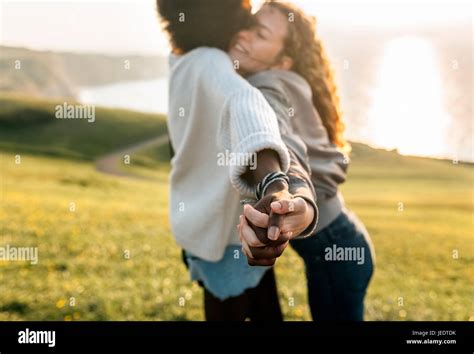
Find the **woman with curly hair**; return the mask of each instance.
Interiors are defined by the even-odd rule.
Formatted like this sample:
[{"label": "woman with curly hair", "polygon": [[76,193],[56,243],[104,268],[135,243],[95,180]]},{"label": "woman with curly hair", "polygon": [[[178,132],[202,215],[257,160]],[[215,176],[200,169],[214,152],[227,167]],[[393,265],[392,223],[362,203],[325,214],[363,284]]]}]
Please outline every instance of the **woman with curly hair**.
[{"label": "woman with curly hair", "polygon": [[[304,260],[308,287],[308,296],[313,320],[363,320],[365,294],[373,272],[373,248],[367,231],[355,214],[346,208],[337,186],[345,181],[350,147],[343,137],[344,126],[336,87],[330,65],[321,42],[317,36],[315,19],[290,3],[268,1],[256,15],[256,23],[248,29],[239,32],[233,40],[229,53],[239,68],[239,72],[246,77],[251,84],[260,89],[278,117],[292,117],[290,126],[280,128],[282,135],[287,131],[291,131],[301,137],[306,146],[314,185],[318,199],[319,221],[314,237],[290,241],[291,245]],[[269,218],[247,205],[239,226],[241,241],[246,244],[247,253],[258,253],[258,247],[263,246],[256,237],[252,229],[248,227],[247,218],[254,225],[264,227]]]},{"label": "woman with curly hair", "polygon": [[[292,150],[287,148],[281,136],[275,114],[259,90],[252,86],[237,73],[227,52],[232,37],[241,29],[248,27],[252,18],[248,0],[157,0],[158,12],[171,43],[168,128],[174,155],[171,162],[170,185],[171,189],[169,210],[173,235],[183,251],[192,279],[200,282],[204,288],[205,316],[207,320],[238,320],[277,321],[282,319],[271,266],[284,250],[290,239],[313,235],[317,221],[317,207],[308,167],[300,164]],[[253,196],[255,186],[259,186],[255,207],[266,211],[273,223],[265,228],[262,238],[267,244],[248,260],[241,252],[241,245],[235,228],[241,211],[240,199],[244,196]],[[217,158],[228,153],[257,157],[255,169],[244,163],[220,165]]]}]

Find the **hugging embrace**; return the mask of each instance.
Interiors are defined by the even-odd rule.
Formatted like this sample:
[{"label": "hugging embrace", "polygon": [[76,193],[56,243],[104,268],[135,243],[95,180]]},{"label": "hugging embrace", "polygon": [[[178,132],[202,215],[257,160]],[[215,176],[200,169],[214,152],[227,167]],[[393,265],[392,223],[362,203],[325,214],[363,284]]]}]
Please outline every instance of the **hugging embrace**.
[{"label": "hugging embrace", "polygon": [[[350,149],[343,137],[343,127],[337,94],[329,63],[316,33],[316,21],[291,3],[266,1],[259,11],[252,15],[250,0],[157,0],[158,13],[171,43],[168,127],[173,154],[171,171],[170,216],[173,235],[183,250],[183,258],[192,278],[203,287],[205,320],[225,320],[282,321],[282,316],[273,266],[278,258],[285,255],[285,250],[289,244],[304,261],[310,310],[313,320],[363,320],[365,294],[373,272],[373,247],[365,227],[355,215],[346,208],[338,186],[345,181]],[[218,156],[229,153],[256,156],[255,163],[217,163]],[[366,255],[362,260],[343,256],[353,254]],[[344,255],[338,258],[333,251]],[[283,270],[291,274],[294,269]]]}]

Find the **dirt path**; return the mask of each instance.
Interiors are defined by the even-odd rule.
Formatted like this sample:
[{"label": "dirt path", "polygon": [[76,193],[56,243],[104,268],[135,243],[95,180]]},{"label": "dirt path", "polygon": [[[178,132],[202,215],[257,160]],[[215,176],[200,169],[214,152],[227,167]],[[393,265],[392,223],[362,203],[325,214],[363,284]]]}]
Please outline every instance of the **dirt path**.
[{"label": "dirt path", "polygon": [[166,134],[158,137],[147,140],[140,143],[134,144],[130,146],[116,150],[102,157],[96,161],[96,169],[103,173],[110,174],[115,176],[135,178],[146,179],[146,177],[140,176],[130,173],[123,171],[120,167],[124,160],[124,155],[130,155],[130,160],[133,161],[133,153],[141,150],[150,148],[161,145],[168,142],[168,138]]}]

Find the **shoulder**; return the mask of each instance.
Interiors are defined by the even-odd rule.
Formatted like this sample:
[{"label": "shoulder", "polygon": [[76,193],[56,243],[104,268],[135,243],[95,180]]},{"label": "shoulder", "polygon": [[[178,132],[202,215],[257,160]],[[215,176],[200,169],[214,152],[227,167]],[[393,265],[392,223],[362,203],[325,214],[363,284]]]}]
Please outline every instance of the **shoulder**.
[{"label": "shoulder", "polygon": [[283,92],[285,88],[284,83],[281,79],[281,74],[282,74],[280,70],[268,70],[266,71],[262,71],[247,77],[247,81],[253,86],[260,89],[271,89],[279,92]]},{"label": "shoulder", "polygon": [[297,96],[306,98],[311,100],[312,94],[310,86],[306,80],[295,72],[282,70],[269,70],[265,71],[262,71],[247,78],[251,85],[263,91],[270,91],[291,101],[291,97]]},{"label": "shoulder", "polygon": [[216,48],[204,47],[199,47],[181,56],[177,56],[171,67],[171,77],[175,79],[179,78],[183,84],[189,86],[193,80],[199,80],[200,84],[214,91],[218,90],[224,86],[228,86],[232,87],[237,86],[236,80],[240,80],[250,87],[248,83],[235,72],[231,59],[225,52]]},{"label": "shoulder", "polygon": [[225,66],[232,67],[232,63],[230,58],[227,53],[221,50],[216,48],[206,47],[199,47],[177,58],[180,62],[191,63],[196,66],[201,65],[207,65],[211,64],[217,66]]}]

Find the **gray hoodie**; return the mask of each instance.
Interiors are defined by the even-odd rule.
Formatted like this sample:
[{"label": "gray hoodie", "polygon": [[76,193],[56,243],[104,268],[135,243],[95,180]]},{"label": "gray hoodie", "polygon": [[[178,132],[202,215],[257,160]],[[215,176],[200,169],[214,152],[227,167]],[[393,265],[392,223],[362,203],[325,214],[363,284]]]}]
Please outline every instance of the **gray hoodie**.
[{"label": "gray hoodie", "polygon": [[342,196],[338,191],[338,185],[345,181],[349,159],[337,146],[330,141],[326,130],[319,115],[312,102],[312,93],[309,84],[299,75],[291,71],[275,70],[268,70],[246,78],[250,83],[261,91],[276,114],[280,125],[280,132],[284,142],[297,154],[299,159],[310,165],[311,179],[316,191],[319,214],[318,231],[329,225],[340,213],[344,204]]}]

